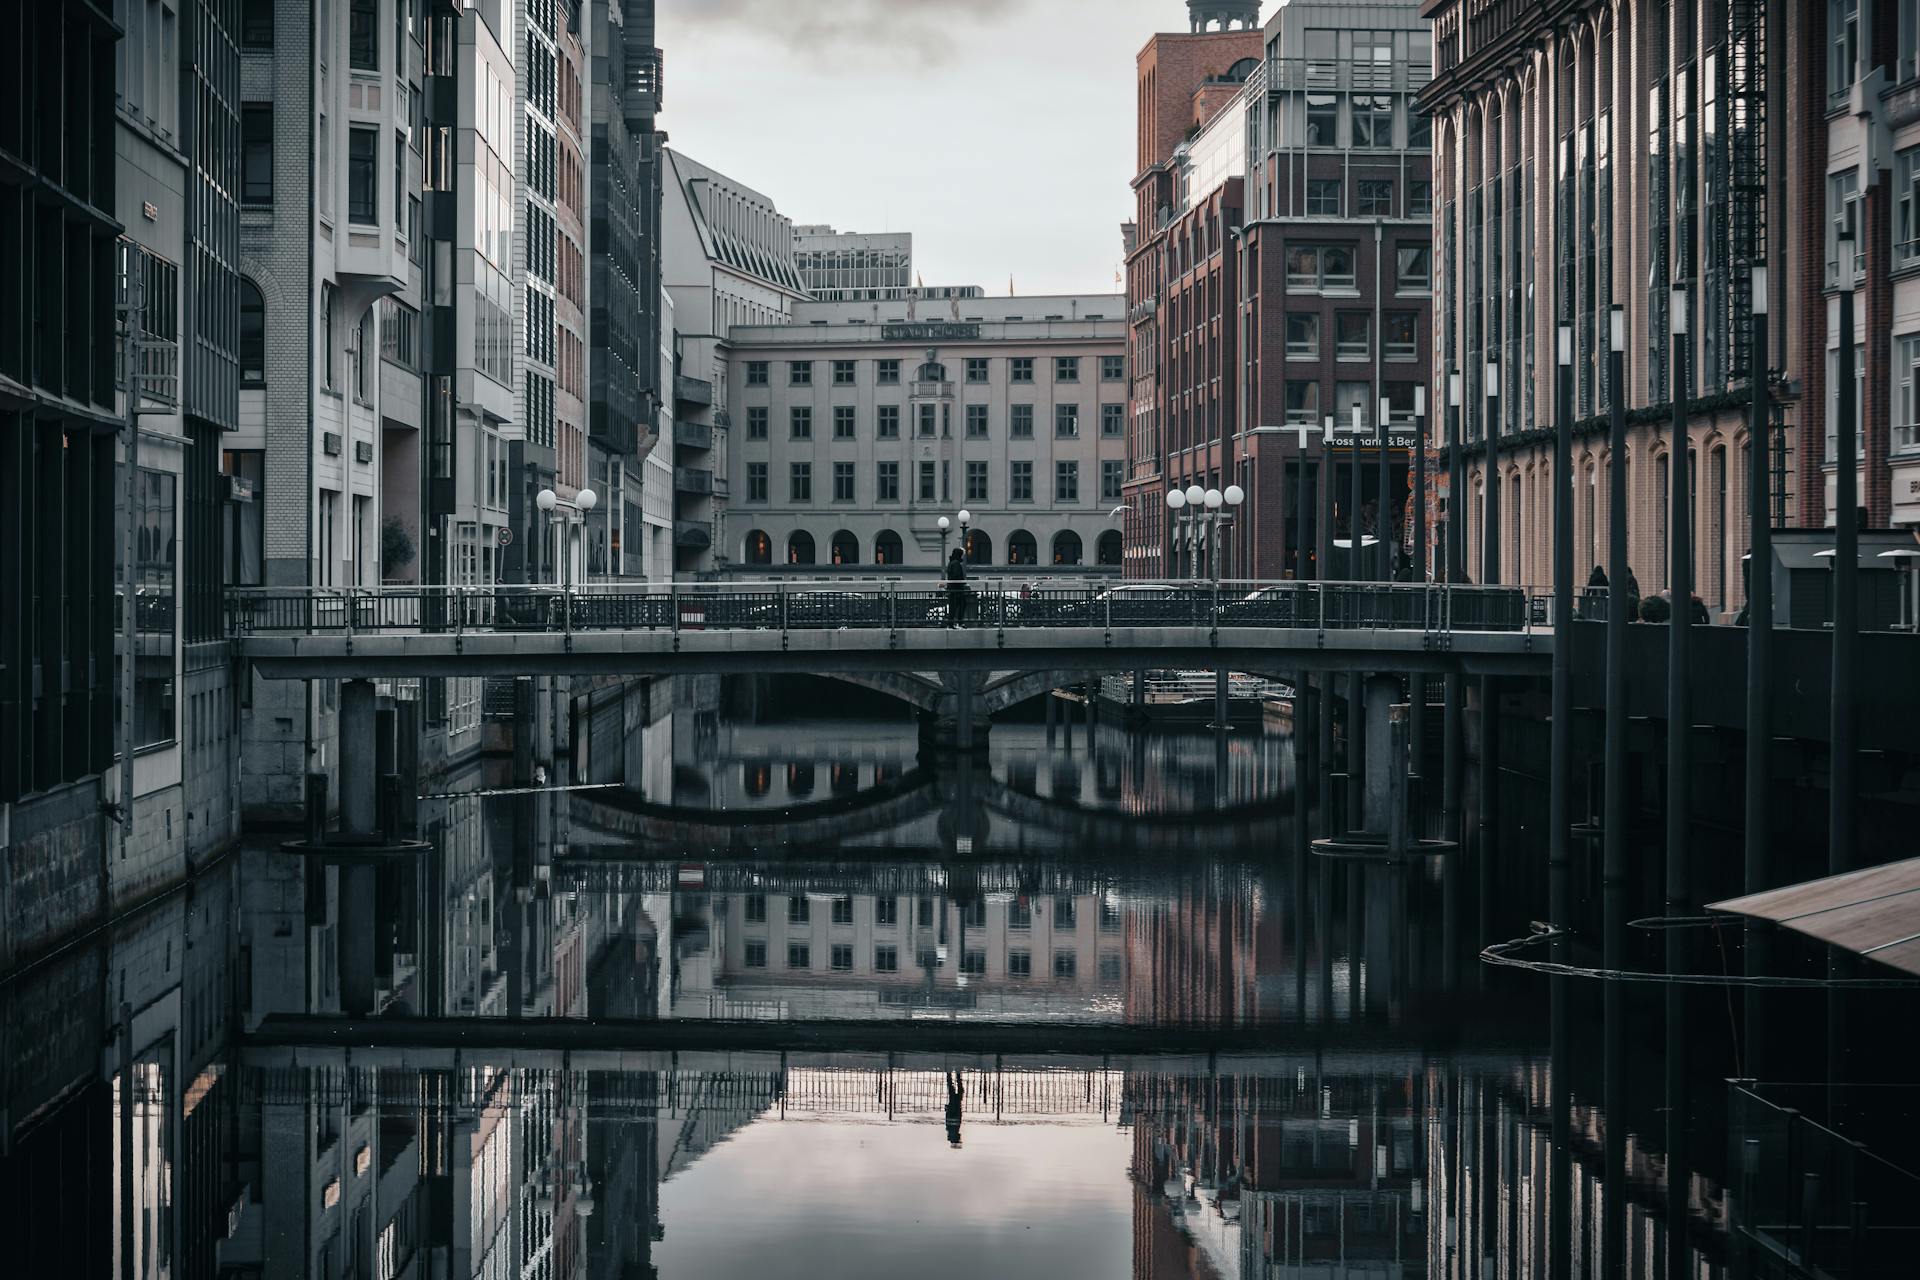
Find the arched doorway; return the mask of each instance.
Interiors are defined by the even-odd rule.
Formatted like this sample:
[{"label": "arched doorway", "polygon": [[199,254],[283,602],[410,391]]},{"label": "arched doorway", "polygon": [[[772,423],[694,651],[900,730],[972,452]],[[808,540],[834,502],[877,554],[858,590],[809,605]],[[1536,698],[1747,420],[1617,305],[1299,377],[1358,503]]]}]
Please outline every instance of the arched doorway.
[{"label": "arched doorway", "polygon": [[1076,566],[1082,563],[1082,542],[1078,534],[1070,530],[1065,530],[1056,535],[1053,544],[1053,564],[1057,566]]},{"label": "arched doorway", "polygon": [[878,565],[897,566],[903,563],[903,544],[899,535],[889,529],[877,535],[874,545],[874,563]]},{"label": "arched doorway", "polygon": [[977,565],[993,565],[994,544],[990,536],[977,529],[968,532],[966,549],[968,562]]},{"label": "arched doorway", "polygon": [[830,543],[830,563],[836,566],[852,566],[860,563],[858,541],[856,537],[848,531],[842,530],[834,534]]},{"label": "arched doorway", "polygon": [[816,563],[815,543],[811,534],[803,530],[790,535],[788,547],[788,564],[810,566]]},{"label": "arched doorway", "polygon": [[763,531],[756,529],[747,533],[744,544],[743,559],[748,566],[769,566],[772,562],[772,543],[770,537]]},{"label": "arched doorway", "polygon": [[1122,562],[1122,534],[1118,531],[1110,530],[1101,534],[1096,545],[1096,563],[1101,566],[1119,567]]},{"label": "arched doorway", "polygon": [[1034,566],[1038,564],[1037,541],[1032,534],[1024,530],[1019,530],[1010,535],[1007,546],[1007,565],[1012,566]]}]

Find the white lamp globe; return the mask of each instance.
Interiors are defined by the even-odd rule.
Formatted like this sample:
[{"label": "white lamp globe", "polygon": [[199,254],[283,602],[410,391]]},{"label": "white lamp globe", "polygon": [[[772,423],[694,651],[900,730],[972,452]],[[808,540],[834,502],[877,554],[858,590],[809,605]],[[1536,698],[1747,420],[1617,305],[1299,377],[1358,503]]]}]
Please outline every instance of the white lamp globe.
[{"label": "white lamp globe", "polygon": [[1230,485],[1224,492],[1224,499],[1227,505],[1236,507],[1245,501],[1245,491],[1239,485]]},{"label": "white lamp globe", "polygon": [[1207,489],[1204,495],[1205,506],[1210,510],[1218,510],[1223,504],[1223,496],[1218,489]]},{"label": "white lamp globe", "polygon": [[1166,504],[1172,511],[1179,511],[1187,505],[1187,499],[1185,493],[1177,488],[1168,492],[1166,496]]},{"label": "white lamp globe", "polygon": [[972,519],[972,513],[968,510],[963,509],[958,514],[958,520],[963,526],[971,523]]},{"label": "white lamp globe", "polygon": [[536,505],[543,512],[551,512],[557,504],[557,496],[552,489],[541,489],[536,498]]},{"label": "white lamp globe", "polygon": [[589,488],[579,492],[576,499],[579,509],[585,512],[593,510],[597,504],[597,495],[595,491]]},{"label": "white lamp globe", "polygon": [[951,522],[949,518],[945,516],[940,516],[937,522],[937,526],[941,532],[947,532],[951,527]]},{"label": "white lamp globe", "polygon": [[1205,491],[1198,483],[1188,487],[1185,495],[1188,503],[1197,507],[1203,505],[1205,500]]}]

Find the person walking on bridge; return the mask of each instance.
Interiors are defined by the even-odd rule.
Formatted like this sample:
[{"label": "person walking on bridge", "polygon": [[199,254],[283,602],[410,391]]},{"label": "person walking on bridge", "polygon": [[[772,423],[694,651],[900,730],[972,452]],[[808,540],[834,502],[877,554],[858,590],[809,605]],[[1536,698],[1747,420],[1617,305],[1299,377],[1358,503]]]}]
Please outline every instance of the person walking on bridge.
[{"label": "person walking on bridge", "polygon": [[952,550],[944,572],[948,602],[947,626],[951,628],[963,626],[971,589],[966,585],[968,577],[963,550],[957,547]]}]

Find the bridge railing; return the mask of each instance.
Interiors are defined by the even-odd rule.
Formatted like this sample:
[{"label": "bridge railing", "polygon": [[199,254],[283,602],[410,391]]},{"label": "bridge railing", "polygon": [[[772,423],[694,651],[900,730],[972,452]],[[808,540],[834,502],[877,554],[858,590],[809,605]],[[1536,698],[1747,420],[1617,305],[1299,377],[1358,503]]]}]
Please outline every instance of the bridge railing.
[{"label": "bridge railing", "polygon": [[542,585],[235,588],[228,595],[228,623],[232,635],[287,633],[326,634],[756,630],[793,631],[894,631],[961,626],[995,629],[1238,628],[1411,631],[1432,634],[1521,631],[1549,625],[1548,592],[1527,587],[1357,582],[1130,582],[1119,586],[1076,579],[1035,579],[1024,584],[810,581],[719,583],[608,583],[566,588]]}]

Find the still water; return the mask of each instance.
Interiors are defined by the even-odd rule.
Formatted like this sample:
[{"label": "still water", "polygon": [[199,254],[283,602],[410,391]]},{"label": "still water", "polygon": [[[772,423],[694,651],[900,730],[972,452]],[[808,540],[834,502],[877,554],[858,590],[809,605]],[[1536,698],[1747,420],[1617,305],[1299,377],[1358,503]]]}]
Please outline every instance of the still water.
[{"label": "still water", "polygon": [[1295,762],[1285,737],[1079,733],[1072,745],[1037,726],[996,727],[987,756],[968,764],[920,759],[911,725],[843,720],[754,726],[703,719],[678,725],[643,787],[421,800],[418,849],[370,860],[249,847],[158,907],[4,987],[7,1146],[0,1170],[12,1275],[416,1277],[1374,1277],[1727,1276],[1728,1024],[1705,1000],[1678,1030],[1695,1048],[1670,1075],[1658,993],[1605,1005],[1596,985],[1485,966],[1478,947],[1530,907],[1529,878],[1485,874],[1468,859],[1335,862],[1290,847]]}]

